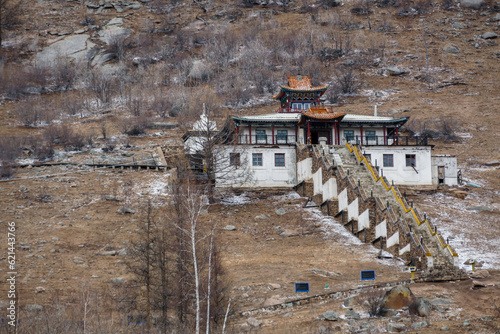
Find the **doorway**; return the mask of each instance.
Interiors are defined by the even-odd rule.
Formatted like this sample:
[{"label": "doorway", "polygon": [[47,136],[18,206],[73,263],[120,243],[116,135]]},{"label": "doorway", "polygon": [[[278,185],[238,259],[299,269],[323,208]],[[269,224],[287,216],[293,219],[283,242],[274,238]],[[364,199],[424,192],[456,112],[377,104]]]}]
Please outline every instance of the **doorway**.
[{"label": "doorway", "polygon": [[438,166],[438,184],[444,184],[445,178],[445,166]]},{"label": "doorway", "polygon": [[328,131],[319,131],[311,130],[311,144],[319,144],[323,141],[327,141],[326,142],[327,145],[331,145],[330,135]]}]

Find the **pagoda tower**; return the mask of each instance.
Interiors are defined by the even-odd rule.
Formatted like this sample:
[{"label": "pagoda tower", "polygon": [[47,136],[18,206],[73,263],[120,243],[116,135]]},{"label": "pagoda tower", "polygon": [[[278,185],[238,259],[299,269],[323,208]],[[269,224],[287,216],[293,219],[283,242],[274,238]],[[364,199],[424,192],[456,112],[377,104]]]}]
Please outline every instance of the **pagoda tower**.
[{"label": "pagoda tower", "polygon": [[280,91],[272,98],[281,101],[281,106],[278,112],[281,113],[300,113],[307,110],[311,107],[317,107],[321,105],[320,98],[327,89],[327,85],[313,87],[311,81],[311,76],[305,76],[297,75],[296,77],[288,76],[288,86],[283,85],[280,87]]}]

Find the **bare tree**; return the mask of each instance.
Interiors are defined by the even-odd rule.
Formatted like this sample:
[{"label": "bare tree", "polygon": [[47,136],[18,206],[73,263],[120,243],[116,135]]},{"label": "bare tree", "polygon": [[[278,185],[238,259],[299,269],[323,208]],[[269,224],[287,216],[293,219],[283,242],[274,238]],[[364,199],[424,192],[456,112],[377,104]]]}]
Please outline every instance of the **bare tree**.
[{"label": "bare tree", "polygon": [[44,105],[39,98],[33,97],[26,100],[17,105],[16,109],[14,111],[15,114],[24,126],[29,127],[34,127],[40,125],[44,111],[42,106]]},{"label": "bare tree", "polygon": [[114,92],[115,86],[112,78],[111,78],[95,68],[88,73],[87,82],[87,86],[93,94],[98,100],[102,105],[106,105],[110,103]]},{"label": "bare tree", "polygon": [[249,167],[247,157],[242,150],[243,146],[238,147],[234,144],[236,137],[233,124],[230,118],[226,118],[225,123],[217,130],[217,120],[223,119],[219,109],[220,107],[211,90],[205,89],[199,100],[203,104],[197,113],[201,112],[200,119],[194,123],[193,130],[187,132],[185,136],[187,152],[191,162],[191,168],[198,171],[203,177],[206,183],[209,202],[214,203],[214,191],[216,180],[221,183],[227,183],[230,179],[234,185],[247,183],[251,181],[252,177]]},{"label": "bare tree", "polygon": [[152,203],[149,200],[143,209],[143,222],[138,233],[139,235],[139,240],[132,243],[131,252],[131,259],[133,260],[127,262],[127,266],[135,275],[139,283],[144,286],[145,292],[144,300],[145,304],[146,320],[148,328],[151,324],[152,315],[151,298],[153,295],[153,259],[155,235],[153,231],[157,222],[155,220]]},{"label": "bare tree", "polygon": [[196,311],[195,330],[196,334],[200,334],[201,316],[201,307],[200,284],[200,275],[197,250],[198,251],[197,243],[207,236],[199,236],[199,228],[198,230],[199,217],[206,204],[205,203],[206,198],[200,190],[194,189],[191,185],[187,184],[185,188],[185,193],[179,198],[182,202],[186,215],[186,226],[176,225],[176,227],[186,236],[189,246],[192,260],[195,291],[195,303]]}]

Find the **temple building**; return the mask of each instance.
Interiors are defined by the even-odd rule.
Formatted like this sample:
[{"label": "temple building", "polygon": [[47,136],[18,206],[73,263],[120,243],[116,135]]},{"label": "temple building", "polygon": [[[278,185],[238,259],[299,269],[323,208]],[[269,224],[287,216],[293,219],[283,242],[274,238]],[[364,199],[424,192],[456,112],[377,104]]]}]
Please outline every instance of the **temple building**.
[{"label": "temple building", "polygon": [[[288,77],[288,85],[281,86],[279,91],[273,98],[280,101],[280,105],[276,113],[253,116],[234,116],[229,130],[227,122],[225,132],[232,131],[231,139],[220,143],[219,155],[231,157],[227,159],[219,159],[220,164],[239,164],[234,168],[243,168],[240,161],[247,161],[248,173],[252,173],[252,182],[238,185],[244,187],[294,187],[297,183],[297,154],[296,149],[298,145],[320,145],[323,151],[337,157],[335,153],[348,143],[360,146],[373,165],[381,169],[384,176],[396,184],[419,186],[434,186],[440,184],[457,185],[457,172],[456,157],[439,156],[433,158],[431,154],[433,146],[428,144],[427,138],[415,136],[400,136],[400,130],[408,120],[408,117],[398,118],[374,115],[370,116],[352,114],[322,105],[320,99],[327,89],[326,85],[314,87],[311,83],[310,76]],[[219,187],[236,186],[238,179],[229,177],[216,178],[215,183]]]}]

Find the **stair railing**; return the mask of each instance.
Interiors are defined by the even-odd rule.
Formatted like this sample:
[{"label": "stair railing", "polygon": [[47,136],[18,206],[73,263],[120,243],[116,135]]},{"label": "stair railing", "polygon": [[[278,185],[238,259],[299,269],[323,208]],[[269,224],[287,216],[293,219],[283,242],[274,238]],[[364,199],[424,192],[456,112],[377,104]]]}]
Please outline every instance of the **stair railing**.
[{"label": "stair railing", "polygon": [[452,257],[458,257],[458,255],[453,249],[450,245],[445,242],[443,237],[439,235],[438,231],[433,231],[430,224],[429,220],[427,218],[421,219],[417,214],[417,210],[411,207],[407,207],[407,203],[403,200],[398,188],[393,185],[388,186],[389,182],[386,181],[384,177],[380,177],[374,170],[371,164],[364,155],[360,154],[357,147],[346,142],[347,149],[352,153],[353,151],[359,162],[365,162],[366,167],[370,170],[375,182],[381,181],[387,191],[393,190],[392,191],[395,197],[396,201],[400,203],[405,213],[411,212],[412,215],[419,226],[424,223],[427,223],[428,228],[431,235],[436,237],[443,248],[447,248],[450,253]]}]

